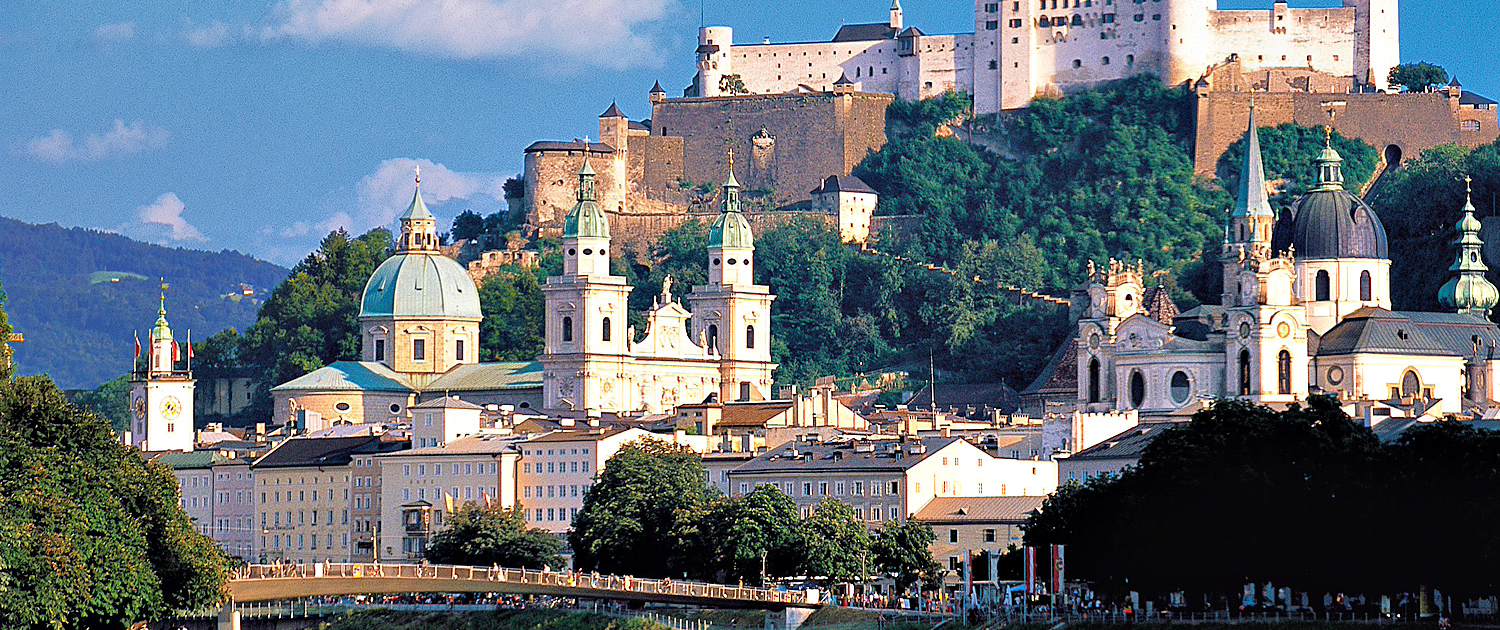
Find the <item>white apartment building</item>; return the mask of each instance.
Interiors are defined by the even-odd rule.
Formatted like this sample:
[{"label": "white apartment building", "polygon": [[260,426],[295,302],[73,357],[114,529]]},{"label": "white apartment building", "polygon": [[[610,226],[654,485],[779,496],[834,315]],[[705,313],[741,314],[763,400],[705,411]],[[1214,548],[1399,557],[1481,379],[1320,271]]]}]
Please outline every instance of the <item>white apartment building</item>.
[{"label": "white apartment building", "polygon": [[576,431],[557,431],[532,438],[520,444],[521,454],[520,469],[516,477],[519,492],[514,499],[526,512],[530,526],[561,534],[570,529],[573,518],[583,506],[583,496],[607,461],[626,444],[648,438],[672,441],[673,436],[659,436],[637,428],[607,427]]},{"label": "white apartment building", "polygon": [[814,506],[830,496],[850,504],[858,517],[874,525],[889,519],[904,519],[922,509],[935,497],[998,496],[1044,496],[1057,488],[1057,464],[1051,461],[996,458],[961,437],[929,437],[925,438],[854,440],[831,442],[791,442],[766,453],[728,473],[732,496],[743,496],[763,483],[776,486],[796,500],[804,517],[811,514]]},{"label": "white apartment building", "polygon": [[382,480],[379,487],[380,505],[385,506],[379,517],[379,545],[381,559],[390,561],[415,560],[421,557],[433,534],[447,527],[452,514],[466,503],[475,502],[514,507],[516,464],[521,455],[518,446],[529,436],[488,433],[463,437],[442,444],[375,456]]}]

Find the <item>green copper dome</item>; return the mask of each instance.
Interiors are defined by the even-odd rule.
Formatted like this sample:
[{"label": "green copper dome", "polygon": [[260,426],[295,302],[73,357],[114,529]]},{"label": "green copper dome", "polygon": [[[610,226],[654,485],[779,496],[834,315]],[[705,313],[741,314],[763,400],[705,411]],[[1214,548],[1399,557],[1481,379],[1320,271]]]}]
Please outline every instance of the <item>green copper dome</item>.
[{"label": "green copper dome", "polygon": [[1481,225],[1474,215],[1474,208],[1467,195],[1462,217],[1455,226],[1459,236],[1453,242],[1458,248],[1454,262],[1448,270],[1454,274],[1439,290],[1438,297],[1441,304],[1459,313],[1473,315],[1487,319],[1491,310],[1500,300],[1500,291],[1486,279],[1487,268],[1482,259],[1482,242],[1478,235]]},{"label": "green copper dome", "polygon": [[467,271],[455,261],[443,255],[432,253],[399,253],[384,261],[372,275],[366,285],[361,302],[360,317],[381,317],[482,318],[477,288]]},{"label": "green copper dome", "polygon": [[724,247],[753,248],[753,235],[749,223],[740,212],[739,184],[733,174],[733,163],[731,160],[730,173],[723,186],[724,196],[722,212],[709,227],[709,247]]},{"label": "green copper dome", "polygon": [[166,312],[163,293],[159,312],[159,316],[150,334],[150,338],[154,340],[156,339],[173,340],[173,334],[166,317]]},{"label": "green copper dome", "polygon": [[609,224],[606,214],[596,201],[595,180],[595,172],[586,159],[579,173],[579,187],[578,202],[566,216],[563,234],[563,238],[610,238]]}]

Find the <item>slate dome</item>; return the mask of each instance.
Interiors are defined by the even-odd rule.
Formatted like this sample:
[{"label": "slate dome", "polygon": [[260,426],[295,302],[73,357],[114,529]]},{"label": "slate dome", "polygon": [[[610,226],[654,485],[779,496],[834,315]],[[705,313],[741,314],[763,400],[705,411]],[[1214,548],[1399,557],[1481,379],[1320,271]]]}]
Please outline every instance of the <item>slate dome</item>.
[{"label": "slate dome", "polygon": [[1378,217],[1371,207],[1360,198],[1344,188],[1341,168],[1342,158],[1334,149],[1326,146],[1317,161],[1319,169],[1319,185],[1296,202],[1289,217],[1284,217],[1277,227],[1276,250],[1283,251],[1290,245],[1296,257],[1307,259],[1350,258],[1388,258],[1387,235]]}]

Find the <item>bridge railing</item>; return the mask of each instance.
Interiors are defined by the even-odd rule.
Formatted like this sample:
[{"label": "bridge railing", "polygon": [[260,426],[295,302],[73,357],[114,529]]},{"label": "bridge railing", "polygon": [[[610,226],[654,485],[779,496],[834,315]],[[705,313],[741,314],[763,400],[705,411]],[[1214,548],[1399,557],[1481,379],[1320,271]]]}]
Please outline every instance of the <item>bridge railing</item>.
[{"label": "bridge railing", "polygon": [[374,563],[306,563],[253,564],[237,568],[230,578],[235,581],[268,579],[345,578],[394,578],[481,581],[538,585],[646,595],[652,594],[790,604],[818,604],[814,590],[784,590],[684,581],[662,580],[590,573],[478,566]]}]

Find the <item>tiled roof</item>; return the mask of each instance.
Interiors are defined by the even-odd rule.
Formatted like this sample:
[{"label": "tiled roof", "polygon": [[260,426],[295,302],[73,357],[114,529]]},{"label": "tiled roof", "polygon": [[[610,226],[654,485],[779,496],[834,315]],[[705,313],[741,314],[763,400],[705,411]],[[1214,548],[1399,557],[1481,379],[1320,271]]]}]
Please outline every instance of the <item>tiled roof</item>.
[{"label": "tiled roof", "polygon": [[329,365],[282,384],[273,387],[271,391],[379,391],[412,392],[416,391],[403,376],[381,362],[349,361],[338,361]]},{"label": "tiled roof", "polygon": [[[940,410],[947,409],[971,407],[977,409],[997,409],[1005,413],[1014,412],[1020,405],[1020,396],[1016,391],[1003,382],[969,384],[936,383],[937,405]],[[919,390],[907,404],[911,409],[932,409],[933,384]]]},{"label": "tiled roof", "polygon": [[832,175],[823,180],[819,187],[811,191],[812,194],[841,191],[843,192],[876,193],[867,183],[853,175]]},{"label": "tiled roof", "polygon": [[896,36],[898,31],[886,23],[873,23],[869,24],[851,24],[842,26],[832,40],[834,42],[861,41],[892,39]]},{"label": "tiled roof", "polygon": [[1150,317],[1164,324],[1171,325],[1176,317],[1180,314],[1180,310],[1170,296],[1168,290],[1163,286],[1159,285],[1154,287],[1147,289],[1142,300],[1145,310]]},{"label": "tiled roof", "polygon": [[1040,509],[1045,497],[1039,496],[994,496],[990,497],[936,497],[912,517],[926,523],[1016,523],[1025,522],[1034,511]]},{"label": "tiled roof", "polygon": [[[881,440],[810,443],[796,442],[785,444],[757,457],[731,472],[736,474],[747,473],[804,471],[883,470],[904,470],[912,467],[946,447],[962,439],[957,437],[934,437],[911,441]],[[908,448],[919,441],[925,449],[923,453],[910,453]],[[863,452],[856,450],[855,444],[874,445],[873,452]],[[899,453],[888,450],[900,445]]]},{"label": "tiled roof", "polygon": [[286,440],[253,463],[254,468],[267,468],[313,466],[338,466],[347,464],[355,453],[375,453],[401,450],[409,446],[409,442],[382,442],[382,436],[360,436],[354,437],[310,438],[296,437]]},{"label": "tiled roof", "polygon": [[191,452],[173,451],[166,451],[150,454],[149,459],[167,464],[174,469],[185,469],[208,468],[217,462],[232,459],[232,454],[223,451],[211,450],[196,450]]},{"label": "tiled roof", "polygon": [[1464,91],[1459,98],[1459,103],[1465,105],[1485,104],[1492,105],[1496,104],[1496,101],[1468,91]]},{"label": "tiled roof", "polygon": [[1077,329],[1074,328],[1066,340],[1060,344],[1047,364],[1028,387],[1020,393],[1024,395],[1031,394],[1078,392],[1077,365]]},{"label": "tiled roof", "polygon": [[450,396],[444,396],[410,406],[410,409],[458,409],[483,410],[481,406]]},{"label": "tiled roof", "polygon": [[[1486,354],[1500,343],[1500,330],[1485,320],[1453,313],[1396,312],[1365,306],[1353,312],[1319,339],[1318,356],[1366,353],[1441,356],[1469,356],[1477,353]],[[1475,348],[1476,337],[1481,345]]]},{"label": "tiled roof", "polygon": [[390,453],[384,456],[436,456],[451,455],[496,454],[511,452],[517,452],[519,443],[527,440],[530,436],[518,435],[485,434],[470,436],[458,439],[441,446],[417,448]]},{"label": "tiled roof", "polygon": [[503,362],[457,365],[422,388],[426,392],[507,390],[537,388],[542,387],[542,364],[536,360],[528,362]]},{"label": "tiled roof", "polygon": [[586,149],[591,152],[608,154],[616,152],[614,148],[607,144],[601,143],[586,143],[580,139],[571,142],[557,141],[537,141],[527,147],[524,152],[528,153],[533,152],[555,150],[577,151]]},{"label": "tiled roof", "polygon": [[586,441],[597,441],[618,435],[631,429],[630,427],[621,427],[615,426],[589,430],[559,430],[529,439],[527,443],[567,442]]},{"label": "tiled roof", "polygon": [[722,406],[721,418],[715,426],[764,427],[769,422],[777,417],[789,412],[791,408],[791,403],[784,401],[772,402],[727,403]]},{"label": "tiled roof", "polygon": [[600,115],[600,118],[626,118],[625,114],[618,108],[617,103],[613,102],[607,111]]},{"label": "tiled roof", "polygon": [[1181,425],[1176,422],[1157,422],[1155,423],[1142,423],[1086,449],[1067,457],[1069,461],[1105,459],[1139,459],[1146,447],[1166,430]]}]

